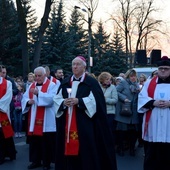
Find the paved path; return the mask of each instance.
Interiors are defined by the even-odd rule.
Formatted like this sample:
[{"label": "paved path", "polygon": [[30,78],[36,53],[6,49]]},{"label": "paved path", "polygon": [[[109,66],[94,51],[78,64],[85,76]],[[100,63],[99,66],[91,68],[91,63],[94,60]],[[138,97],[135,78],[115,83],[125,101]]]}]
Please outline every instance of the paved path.
[{"label": "paved path", "polygon": [[[25,137],[21,137],[23,138],[14,138],[16,147],[18,153],[17,154],[17,158],[16,160],[11,162],[12,161],[6,160],[6,162],[2,165],[0,165],[0,170],[27,170],[27,167],[29,163],[28,154],[28,146],[25,141]],[[143,170],[142,166],[143,162],[143,148],[136,148],[136,156],[134,157],[129,156],[129,152],[128,151],[126,152],[125,153],[124,157],[121,157],[117,155],[117,158],[118,170]],[[54,164],[52,164],[52,166],[51,170],[54,170]],[[34,170],[42,170],[42,168],[38,168]]]}]

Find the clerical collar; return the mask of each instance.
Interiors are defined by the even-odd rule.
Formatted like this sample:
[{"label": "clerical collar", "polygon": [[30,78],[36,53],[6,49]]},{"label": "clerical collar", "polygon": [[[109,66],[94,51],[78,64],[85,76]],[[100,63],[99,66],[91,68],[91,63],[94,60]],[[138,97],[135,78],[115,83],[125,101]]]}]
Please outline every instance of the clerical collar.
[{"label": "clerical collar", "polygon": [[36,83],[36,86],[42,86],[48,79],[46,76],[45,79],[43,82],[44,83],[38,83],[40,84]]},{"label": "clerical collar", "polygon": [[158,84],[165,83],[165,84],[169,84],[170,82],[170,77],[168,77],[165,79],[158,78]]},{"label": "clerical collar", "polygon": [[43,84],[44,83],[38,84],[37,82],[36,86],[42,86]]},{"label": "clerical collar", "polygon": [[73,77],[73,81],[80,81],[82,77],[76,78],[77,77]]},{"label": "clerical collar", "polygon": [[83,75],[78,78],[77,79],[74,75],[71,77],[71,81],[78,81],[82,82],[83,81],[85,77],[85,73],[83,73]]}]

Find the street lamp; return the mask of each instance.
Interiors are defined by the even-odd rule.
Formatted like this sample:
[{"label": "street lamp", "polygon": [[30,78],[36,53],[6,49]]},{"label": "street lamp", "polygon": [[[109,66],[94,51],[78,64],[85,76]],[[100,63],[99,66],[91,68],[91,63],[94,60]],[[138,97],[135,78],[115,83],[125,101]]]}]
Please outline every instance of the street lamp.
[{"label": "street lamp", "polygon": [[75,6],[75,9],[80,9],[84,12],[88,13],[88,22],[87,20],[88,26],[88,72],[91,73],[91,68],[93,65],[93,58],[91,56],[91,46],[92,32],[91,28],[92,22],[91,10],[92,9],[88,8],[88,12],[86,9],[82,8],[78,7],[80,6]]}]

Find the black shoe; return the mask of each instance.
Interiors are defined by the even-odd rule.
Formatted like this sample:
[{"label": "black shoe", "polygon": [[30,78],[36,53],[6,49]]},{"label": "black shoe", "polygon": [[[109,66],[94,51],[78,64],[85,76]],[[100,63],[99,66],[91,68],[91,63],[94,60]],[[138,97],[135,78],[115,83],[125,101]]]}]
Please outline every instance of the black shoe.
[{"label": "black shoe", "polygon": [[28,167],[28,169],[34,169],[42,166],[41,165],[40,163],[31,163]]}]

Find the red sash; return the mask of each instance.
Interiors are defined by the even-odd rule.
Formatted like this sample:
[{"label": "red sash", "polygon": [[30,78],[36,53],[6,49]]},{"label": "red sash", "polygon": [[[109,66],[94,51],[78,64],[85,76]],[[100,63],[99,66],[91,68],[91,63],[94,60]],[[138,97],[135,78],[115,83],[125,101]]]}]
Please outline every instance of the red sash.
[{"label": "red sash", "polygon": [[[37,106],[37,110],[35,120],[34,128],[33,132],[29,132],[30,123],[31,117],[31,109],[29,110],[28,121],[28,135],[35,135],[42,136],[43,134],[43,127],[44,121],[45,107],[43,106]],[[41,91],[43,92],[47,92],[48,87],[50,83],[50,81],[48,78],[47,80],[42,86]],[[30,88],[34,88],[36,87],[36,83],[33,83]],[[33,93],[29,93],[29,98],[32,99],[33,97]]]},{"label": "red sash", "polygon": [[57,79],[51,76],[51,81],[55,83],[56,84],[57,83]]},{"label": "red sash", "polygon": [[[78,155],[79,149],[79,143],[78,132],[77,127],[76,112],[76,106],[73,106],[72,116],[70,128],[69,137],[69,142],[67,142],[68,126],[68,111],[67,109],[66,118],[65,134],[65,155]],[[70,83],[71,83],[72,86],[72,79]]]},{"label": "red sash", "polygon": [[[157,76],[155,76],[150,82],[149,86],[148,87],[148,96],[152,98],[154,97],[154,93],[156,86],[157,83],[156,82]],[[152,110],[148,110],[146,113],[145,121],[144,128],[144,137],[146,135],[148,128],[148,124],[151,116]]]},{"label": "red sash", "polygon": [[[5,138],[8,138],[13,136],[14,134],[14,132],[12,128],[11,124],[7,115],[7,114],[0,111],[0,121],[2,128],[3,133]],[[0,84],[0,98],[1,98],[6,94],[7,88],[7,79],[6,81],[3,77],[2,79],[2,84]]]},{"label": "red sash", "polygon": [[75,113],[76,106],[73,106],[72,118],[71,123],[69,137],[69,141],[67,144],[67,136],[68,132],[67,134],[68,128],[68,112],[66,115],[66,120],[65,133],[66,131],[65,140],[65,155],[78,155],[79,149],[79,144],[78,133],[77,128],[76,115],[76,111]]}]

